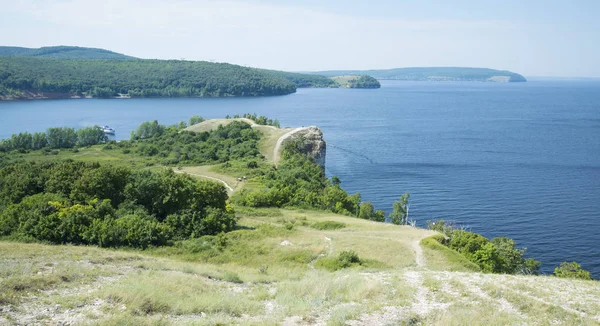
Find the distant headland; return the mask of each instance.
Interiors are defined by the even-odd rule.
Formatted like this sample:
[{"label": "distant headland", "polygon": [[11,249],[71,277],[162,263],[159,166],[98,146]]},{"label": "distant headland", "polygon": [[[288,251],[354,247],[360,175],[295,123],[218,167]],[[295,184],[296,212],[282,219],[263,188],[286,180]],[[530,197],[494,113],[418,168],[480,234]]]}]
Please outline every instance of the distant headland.
[{"label": "distant headland", "polygon": [[70,46],[53,46],[34,49],[19,47],[0,46],[0,100],[79,98],[124,98],[147,97],[244,97],[286,95],[296,92],[297,88],[309,87],[322,88],[380,88],[379,82],[374,78],[367,76],[359,76],[332,78],[327,76],[295,73],[246,67],[232,64],[202,61],[141,59],[102,49]]},{"label": "distant headland", "polygon": [[414,67],[410,68],[401,68],[374,70],[336,70],[312,72],[307,73],[332,77],[344,75],[368,75],[378,79],[418,81],[474,81],[497,82],[527,82],[526,78],[519,74],[505,70],[499,70],[484,68],[454,67]]}]

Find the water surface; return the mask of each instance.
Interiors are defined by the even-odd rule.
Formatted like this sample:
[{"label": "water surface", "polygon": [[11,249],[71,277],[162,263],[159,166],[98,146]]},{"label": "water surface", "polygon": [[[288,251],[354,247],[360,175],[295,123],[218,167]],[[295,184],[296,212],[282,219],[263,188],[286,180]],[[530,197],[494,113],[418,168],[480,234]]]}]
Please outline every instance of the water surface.
[{"label": "water surface", "polygon": [[548,273],[563,260],[576,260],[600,278],[600,106],[600,81],[535,81],[524,83],[499,84],[470,82],[405,82],[383,81],[380,90],[332,89],[300,89],[298,93],[287,96],[256,98],[198,99],[61,100],[0,102],[0,139],[21,131],[42,131],[51,126],[79,127],[108,124],[117,130],[116,139],[128,139],[130,131],[143,121],[156,119],[165,124],[172,124],[197,114],[209,118],[251,112],[279,119],[283,126],[317,125],[323,129],[328,144],[326,173],[341,177],[343,187],[350,192],[360,191],[363,199],[389,212],[393,201],[406,191],[411,193],[410,218],[424,226],[427,219],[446,219],[465,226],[488,237],[507,236],[515,239],[520,246],[529,247],[528,254],[543,262],[543,271]]}]

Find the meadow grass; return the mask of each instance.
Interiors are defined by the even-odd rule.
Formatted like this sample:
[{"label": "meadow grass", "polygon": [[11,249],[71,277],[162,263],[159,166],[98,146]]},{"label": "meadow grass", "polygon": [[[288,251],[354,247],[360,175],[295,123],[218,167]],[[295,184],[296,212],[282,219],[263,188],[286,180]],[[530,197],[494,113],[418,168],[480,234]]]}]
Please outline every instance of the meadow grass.
[{"label": "meadow grass", "polygon": [[480,267],[457,252],[441,244],[435,240],[435,236],[425,238],[420,241],[420,244],[423,249],[428,268],[435,270],[444,270],[461,272],[476,271],[480,271]]},{"label": "meadow grass", "polygon": [[[0,306],[10,307],[0,318],[0,324],[75,322],[79,324],[115,325],[214,325],[219,324],[270,325],[302,323],[335,325],[388,322],[397,324],[446,325],[485,324],[495,325],[516,324],[597,324],[600,304],[600,287],[596,281],[576,281],[545,277],[483,274],[468,271],[470,266],[456,257],[454,252],[433,246],[422,240],[436,233],[410,227],[388,225],[322,212],[303,210],[239,208],[239,229],[222,236],[209,236],[177,243],[172,247],[151,248],[144,251],[129,249],[101,249],[93,247],[61,245],[57,246],[0,241]],[[362,264],[332,271],[319,267],[326,261],[338,258],[342,251],[355,251]],[[319,222],[343,223],[345,227],[333,230],[320,230],[310,227]],[[425,265],[416,267],[414,246],[420,240],[422,245]]]}]

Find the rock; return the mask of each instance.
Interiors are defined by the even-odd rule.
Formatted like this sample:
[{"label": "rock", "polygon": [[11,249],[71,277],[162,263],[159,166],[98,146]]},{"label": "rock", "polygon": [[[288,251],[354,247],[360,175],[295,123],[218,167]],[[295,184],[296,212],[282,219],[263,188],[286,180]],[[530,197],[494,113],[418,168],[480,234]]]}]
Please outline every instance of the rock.
[{"label": "rock", "polygon": [[291,241],[285,240],[281,242],[280,245],[283,246],[290,246],[294,245],[290,242]]},{"label": "rock", "polygon": [[303,130],[299,131],[293,135],[286,141],[293,140],[301,140],[300,148],[299,148],[302,153],[308,154],[315,159],[316,163],[324,168],[326,161],[326,143],[323,139],[323,133],[318,127],[314,126],[310,126]]}]

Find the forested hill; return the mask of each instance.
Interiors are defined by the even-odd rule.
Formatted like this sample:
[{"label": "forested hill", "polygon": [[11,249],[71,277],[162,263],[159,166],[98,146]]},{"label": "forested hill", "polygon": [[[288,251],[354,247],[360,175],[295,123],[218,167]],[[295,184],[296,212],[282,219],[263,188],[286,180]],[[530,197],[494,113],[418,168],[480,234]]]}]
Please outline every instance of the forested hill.
[{"label": "forested hill", "polygon": [[8,46],[0,46],[0,56],[27,56],[48,58],[81,60],[96,59],[119,60],[135,60],[137,58],[118,53],[103,49],[71,46],[53,46],[37,48],[14,47]]},{"label": "forested hill", "polygon": [[272,70],[264,70],[265,72],[273,75],[274,76],[280,77],[292,82],[299,88],[321,88],[338,87],[335,81],[327,77],[322,75],[308,74],[288,72]]},{"label": "forested hill", "polygon": [[296,84],[282,77],[264,70],[223,63],[215,63],[200,61],[162,60],[68,60],[32,57],[0,56],[0,99],[14,99],[88,97],[108,98],[117,96],[126,97],[214,97],[283,95],[296,92]]},{"label": "forested hill", "polygon": [[337,70],[313,72],[315,74],[322,75],[330,77],[346,75],[369,75],[378,79],[406,80],[423,81],[480,81],[503,82],[525,82],[526,80],[522,75],[509,71],[484,68],[446,67],[415,67],[413,68],[402,68],[375,70]]}]

